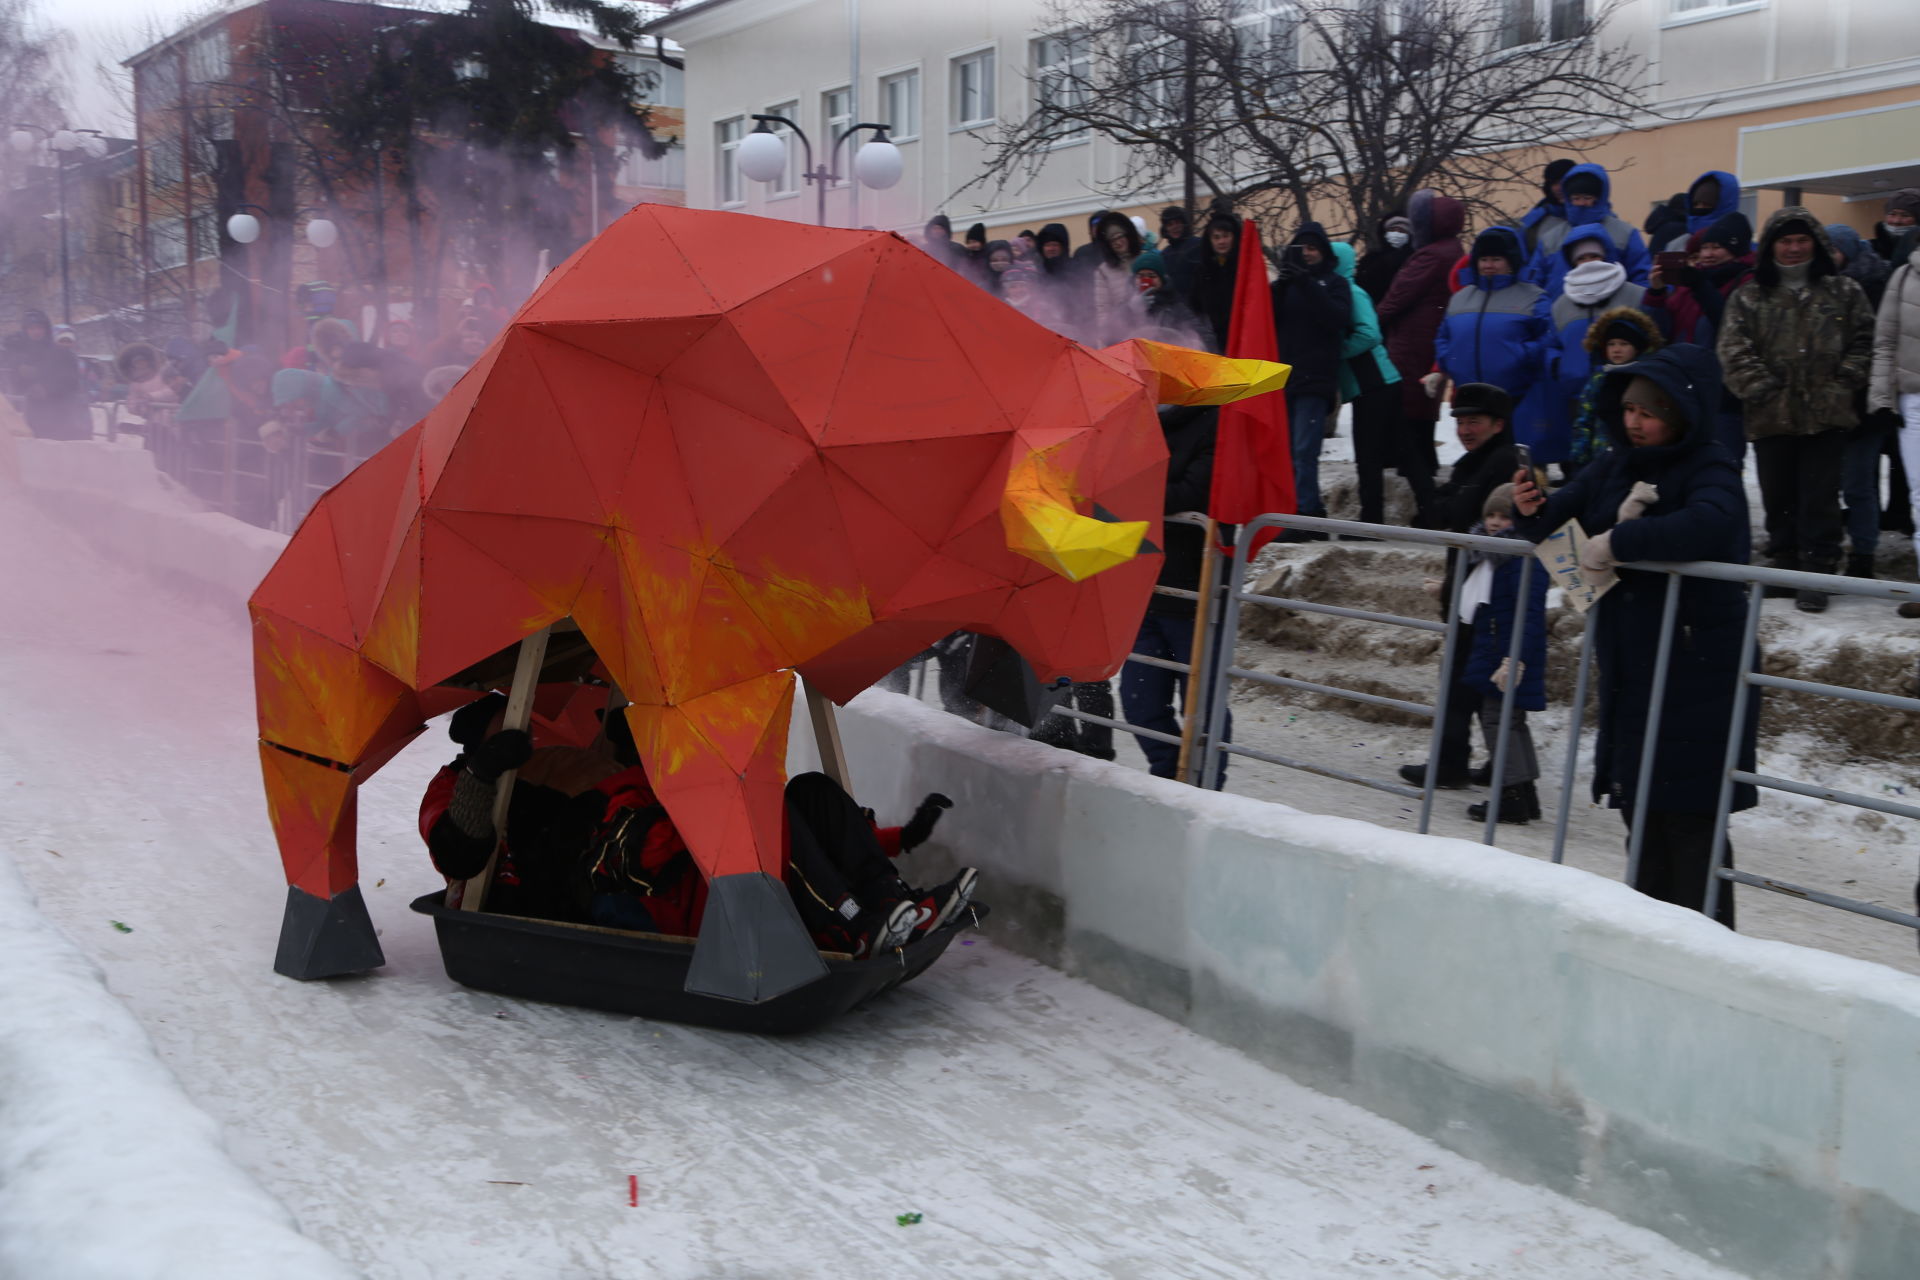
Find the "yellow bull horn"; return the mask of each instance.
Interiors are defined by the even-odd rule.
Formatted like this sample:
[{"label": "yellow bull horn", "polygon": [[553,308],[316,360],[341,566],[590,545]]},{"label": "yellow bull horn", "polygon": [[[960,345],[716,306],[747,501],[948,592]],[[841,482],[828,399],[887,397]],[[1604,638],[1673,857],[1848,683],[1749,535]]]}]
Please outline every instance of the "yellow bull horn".
[{"label": "yellow bull horn", "polygon": [[1075,510],[1076,496],[1070,476],[1051,458],[1052,449],[1033,451],[1012,467],[1002,496],[1001,513],[1008,547],[1075,583],[1130,561],[1138,554],[1150,524],[1145,521],[1125,522],[1081,515]]},{"label": "yellow bull horn", "polygon": [[1131,361],[1151,389],[1157,385],[1156,402],[1163,404],[1194,405],[1221,405],[1285,388],[1292,366],[1265,360],[1229,357],[1142,339],[1131,339],[1106,350]]}]

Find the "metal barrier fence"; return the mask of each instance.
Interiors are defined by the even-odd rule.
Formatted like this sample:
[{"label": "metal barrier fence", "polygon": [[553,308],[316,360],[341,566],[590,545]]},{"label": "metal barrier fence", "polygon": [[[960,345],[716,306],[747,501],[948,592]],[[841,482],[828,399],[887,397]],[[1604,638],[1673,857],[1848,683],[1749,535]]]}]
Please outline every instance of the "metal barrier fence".
[{"label": "metal barrier fence", "polygon": [[[1191,667],[1136,653],[1127,661],[1166,667],[1190,677],[1193,669],[1214,672],[1203,692],[1201,722],[1190,730],[1196,745],[1184,781],[1196,786],[1217,777],[1225,756],[1244,757],[1420,801],[1417,830],[1430,829],[1443,729],[1463,625],[1249,591],[1249,547],[1264,530],[1294,529],[1338,537],[1521,558],[1518,598],[1524,606],[1532,573],[1542,572],[1531,542],[1273,513],[1241,527]],[[1726,676],[1735,688],[1720,776],[1705,911],[1711,917],[1726,883],[1737,883],[1920,930],[1919,915],[1726,866],[1729,822],[1735,786],[1747,784],[1908,818],[1920,818],[1920,806],[1739,769],[1743,729],[1756,691],[1770,689],[1845,700],[1920,714],[1920,698],[1774,676],[1756,670],[1762,602],[1768,586],[1898,602],[1920,600],[1920,585],[1709,562],[1645,563],[1622,567],[1666,576],[1660,634],[1655,652],[1646,728],[1629,828],[1626,882],[1638,880],[1676,633],[1681,584],[1686,579],[1730,582],[1747,590],[1746,620],[1737,667]],[[1230,741],[1225,725],[1234,679],[1370,704],[1432,719],[1425,785],[1419,790],[1395,781],[1365,777],[1321,762],[1291,758]],[[1425,704],[1246,668],[1235,662],[1242,611],[1246,605],[1344,618],[1443,635],[1435,697]],[[1586,706],[1594,663],[1594,617],[1588,617],[1579,649],[1553,836],[1552,861],[1564,860]],[[1502,696],[1482,841],[1495,842],[1519,679],[1514,679]],[[1055,713],[1170,742],[1179,738],[1065,708]],[[1454,572],[1447,617],[1457,619],[1466,572]],[[1526,628],[1515,624],[1508,658],[1518,666]],[[1198,599],[1197,593],[1155,588],[1162,594]]]}]

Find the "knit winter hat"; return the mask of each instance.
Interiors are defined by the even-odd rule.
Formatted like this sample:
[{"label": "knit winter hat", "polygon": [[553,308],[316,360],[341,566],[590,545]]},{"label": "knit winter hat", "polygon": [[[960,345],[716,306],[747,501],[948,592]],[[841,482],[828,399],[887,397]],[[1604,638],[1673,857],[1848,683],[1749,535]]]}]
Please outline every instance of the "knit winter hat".
[{"label": "knit winter hat", "polygon": [[1477,266],[1478,259],[1485,256],[1498,256],[1507,260],[1512,270],[1517,271],[1523,264],[1519,240],[1510,229],[1503,227],[1493,227],[1481,232],[1473,242],[1469,257],[1473,265]]},{"label": "knit winter hat", "polygon": [[1606,325],[1603,331],[1603,339],[1607,341],[1625,341],[1633,347],[1637,356],[1645,353],[1650,344],[1651,334],[1640,325],[1626,319],[1617,319]]},{"label": "knit winter hat", "polygon": [[1723,246],[1734,256],[1742,256],[1752,249],[1752,227],[1746,216],[1736,210],[1719,219],[1703,232],[1697,233],[1699,244],[1717,244]]},{"label": "knit winter hat", "polygon": [[1401,231],[1411,235],[1413,228],[1410,219],[1402,215],[1395,215],[1387,218],[1382,225],[1384,231]]},{"label": "knit winter hat", "polygon": [[968,242],[978,240],[984,244],[987,238],[987,228],[983,222],[977,222],[967,229],[964,240]]},{"label": "knit winter hat", "polygon": [[1887,199],[1885,209],[1889,212],[1898,210],[1907,212],[1920,220],[1920,188],[1904,188],[1891,193]]},{"label": "knit winter hat", "polygon": [[1643,376],[1634,375],[1622,397],[1622,404],[1633,406],[1672,426],[1683,428],[1689,424],[1684,410],[1657,383]]},{"label": "knit winter hat", "polygon": [[1515,515],[1514,496],[1514,487],[1511,481],[1500,485],[1491,490],[1483,503],[1481,515],[1483,519],[1495,515],[1511,518]]},{"label": "knit winter hat", "polygon": [[1816,235],[1815,226],[1809,218],[1793,217],[1781,220],[1770,229],[1775,243],[1781,238],[1790,235]]},{"label": "knit winter hat", "polygon": [[1563,182],[1565,176],[1577,165],[1573,159],[1561,158],[1550,162],[1543,169],[1542,193],[1550,196],[1553,183]]},{"label": "knit winter hat", "polygon": [[1151,271],[1165,279],[1164,259],[1158,250],[1145,250],[1136,257],[1132,265],[1132,272],[1136,275],[1144,271]]}]

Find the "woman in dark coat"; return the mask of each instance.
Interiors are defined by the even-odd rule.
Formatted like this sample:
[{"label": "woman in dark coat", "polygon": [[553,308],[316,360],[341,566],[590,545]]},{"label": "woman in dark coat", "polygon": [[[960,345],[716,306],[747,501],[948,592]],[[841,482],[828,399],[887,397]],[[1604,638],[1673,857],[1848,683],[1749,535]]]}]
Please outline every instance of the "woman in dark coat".
[{"label": "woman in dark coat", "polygon": [[1453,292],[1449,278],[1453,267],[1466,251],[1459,238],[1465,223],[1465,207],[1458,201],[1424,188],[1413,195],[1409,210],[1415,250],[1400,270],[1377,310],[1388,354],[1401,376],[1401,402],[1406,450],[1403,456],[1418,460],[1413,466],[1418,474],[1406,476],[1422,504],[1431,492],[1433,475],[1437,468],[1431,431],[1438,416],[1438,401],[1427,393],[1421,381],[1434,367],[1435,339]]},{"label": "woman in dark coat", "polygon": [[1195,273],[1195,283],[1187,301],[1192,311],[1208,323],[1214,338],[1214,351],[1224,351],[1232,312],[1241,228],[1241,218],[1227,210],[1216,209],[1209,216],[1202,232],[1203,243]]},{"label": "woman in dark coat", "polygon": [[7,342],[6,353],[10,390],[24,399],[24,419],[35,436],[54,439],[90,439],[91,421],[82,389],[81,369],[74,351],[54,343],[51,324],[44,311],[31,310],[24,313],[21,331]]},{"label": "woman in dark coat", "polygon": [[[1594,570],[1637,561],[1714,561],[1747,564],[1751,545],[1750,518],[1738,468],[1712,431],[1721,393],[1716,362],[1705,348],[1679,343],[1609,370],[1598,396],[1598,414],[1613,446],[1543,503],[1539,490],[1517,473],[1515,502],[1522,534],[1538,542],[1575,517],[1590,538],[1585,564]],[[1654,764],[1641,863],[1634,887],[1655,898],[1703,910],[1715,817],[1740,665],[1746,603],[1740,584],[1686,578],[1682,584]],[[1632,822],[1667,580],[1664,574],[1624,568],[1591,616],[1600,680],[1593,794]],[[1753,770],[1759,699],[1750,699],[1737,768]],[[1640,514],[1622,508],[1642,480],[1658,492]],[[1756,805],[1756,789],[1742,783],[1733,789],[1733,811]],[[1731,889],[1722,888],[1716,918],[1731,929],[1734,923]]]}]

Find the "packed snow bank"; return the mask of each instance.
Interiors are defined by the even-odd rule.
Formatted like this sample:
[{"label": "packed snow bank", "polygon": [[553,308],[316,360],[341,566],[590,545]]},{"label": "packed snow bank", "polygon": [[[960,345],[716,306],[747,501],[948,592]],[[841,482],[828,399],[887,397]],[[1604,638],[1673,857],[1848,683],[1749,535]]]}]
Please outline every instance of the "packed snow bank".
[{"label": "packed snow bank", "polygon": [[134,1018],[104,987],[98,972],[65,937],[41,919],[11,859],[0,854],[0,972],[9,976],[0,986],[0,1275],[36,1280],[339,1280],[355,1274],[296,1230],[288,1213],[227,1156],[217,1124],[185,1097]]},{"label": "packed snow bank", "polygon": [[229,607],[241,607],[288,542],[286,535],[261,529],[224,514],[204,510],[155,468],[153,456],[135,438],[119,442],[28,439],[10,440],[13,458],[3,473],[13,474],[42,511],[78,531],[111,559]]},{"label": "packed snow bank", "polygon": [[1911,1279],[1920,1248],[1920,1145],[1912,1141],[1920,1050],[1920,977],[1794,945],[1749,939],[1611,881],[1459,840],[1413,835],[1244,798],[1206,793],[983,729],[898,695],[869,691],[849,707],[841,727],[859,797],[883,812],[905,812],[930,789],[954,798],[935,843],[981,868],[992,933],[1007,943],[1276,1064],[1312,1085],[1350,1098],[1493,1167],[1588,1201],[1753,1276]]}]

